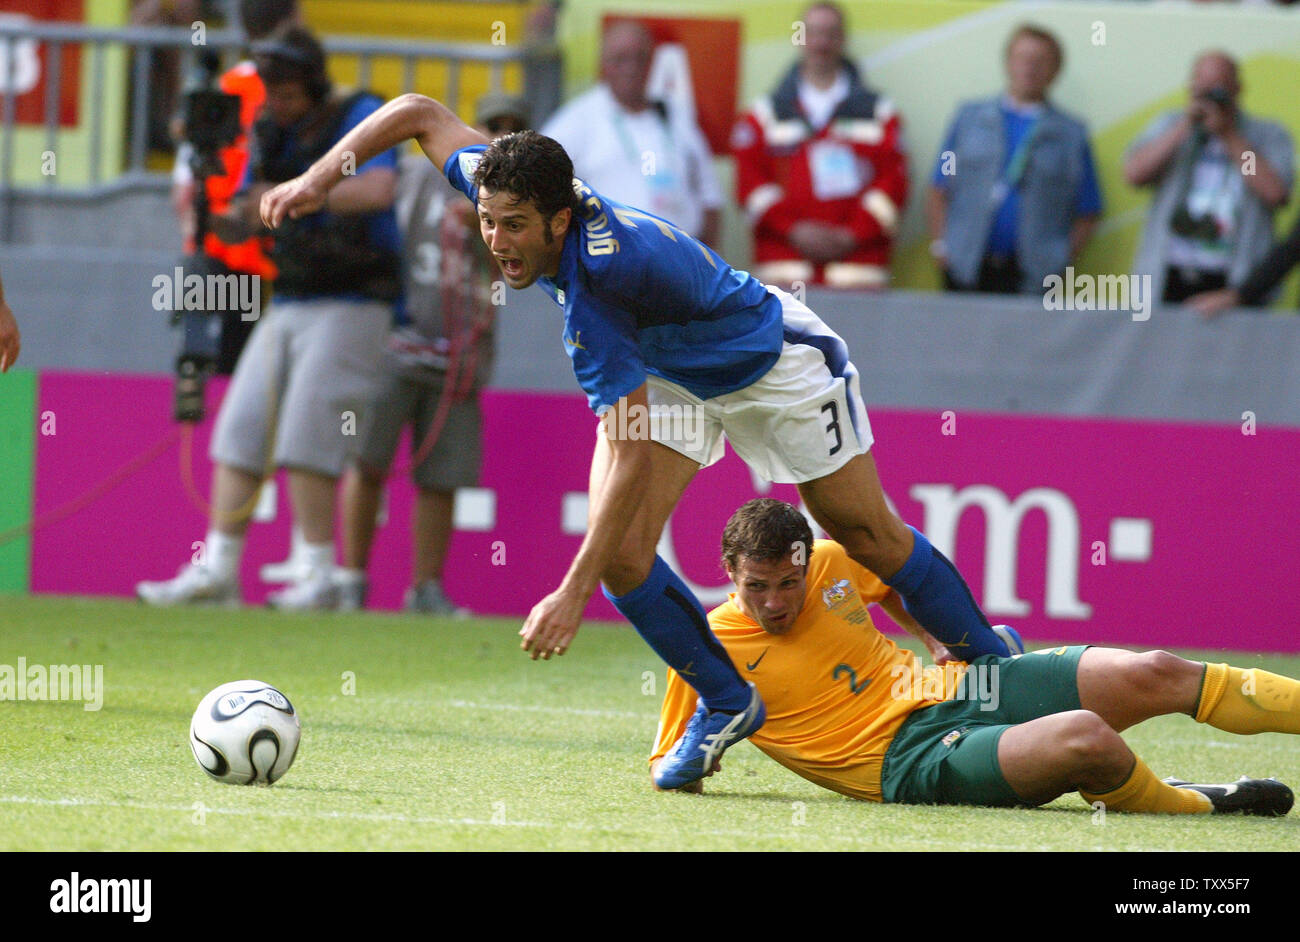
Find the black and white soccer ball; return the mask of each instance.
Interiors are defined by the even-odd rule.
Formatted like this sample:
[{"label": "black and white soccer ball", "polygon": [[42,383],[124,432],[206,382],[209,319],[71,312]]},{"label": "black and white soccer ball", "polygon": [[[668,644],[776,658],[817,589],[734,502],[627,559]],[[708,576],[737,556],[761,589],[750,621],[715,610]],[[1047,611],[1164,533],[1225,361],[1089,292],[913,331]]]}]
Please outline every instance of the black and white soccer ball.
[{"label": "black and white soccer ball", "polygon": [[191,722],[190,743],[195,759],[210,777],[227,784],[271,784],[283,776],[293,762],[300,739],[300,719],[287,697],[274,687],[257,680],[243,680],[221,685],[206,695],[199,704]]}]

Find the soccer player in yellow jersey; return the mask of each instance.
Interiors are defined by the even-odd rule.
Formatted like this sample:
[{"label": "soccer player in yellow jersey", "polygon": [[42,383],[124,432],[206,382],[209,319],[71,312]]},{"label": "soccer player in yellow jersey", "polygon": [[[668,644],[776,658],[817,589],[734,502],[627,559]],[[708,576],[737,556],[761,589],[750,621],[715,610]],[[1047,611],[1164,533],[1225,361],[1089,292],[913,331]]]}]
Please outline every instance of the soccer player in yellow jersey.
[{"label": "soccer player in yellow jersey", "polygon": [[[1300,681],[1265,672],[1185,660],[1163,651],[1135,652],[1111,648],[1068,646],[1007,658],[985,655],[967,664],[957,662],[906,613],[894,593],[832,541],[813,542],[807,521],[796,508],[779,500],[761,499],[744,504],[730,519],[723,534],[723,562],[737,590],[709,615],[710,625],[743,677],[755,684],[767,706],[767,723],[750,738],[754,745],[782,765],[819,785],[856,798],[890,802],[1036,806],[1076,789],[1089,804],[1100,801],[1110,810],[1183,813],[1236,811],[1257,814],[1286,814],[1294,803],[1291,789],[1274,779],[1246,779],[1226,785],[1199,785],[1157,778],[1118,736],[1123,729],[1154,716],[1181,712],[1225,731],[1247,734],[1267,731],[1300,733]],[[696,694],[671,670],[651,763],[675,749],[696,709]],[[875,602],[921,640],[941,664],[922,670],[919,659],[877,632],[866,609]]]}]

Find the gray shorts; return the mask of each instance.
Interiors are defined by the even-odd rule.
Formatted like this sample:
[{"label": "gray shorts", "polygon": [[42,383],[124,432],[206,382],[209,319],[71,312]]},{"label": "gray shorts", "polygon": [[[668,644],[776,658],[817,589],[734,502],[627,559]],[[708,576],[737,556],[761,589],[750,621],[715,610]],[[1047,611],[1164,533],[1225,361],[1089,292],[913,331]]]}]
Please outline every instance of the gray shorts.
[{"label": "gray shorts", "polygon": [[377,392],[380,360],[392,319],[392,306],[382,301],[308,300],[272,301],[256,326],[241,355],[218,416],[210,448],[212,460],[261,476],[276,467],[298,468],[338,478],[350,457],[357,452],[358,431],[363,427]]},{"label": "gray shorts", "polygon": [[[444,401],[443,374],[430,372],[428,378],[415,379],[396,371],[384,374],[375,406],[362,429],[359,447],[360,462],[367,471],[380,475],[386,474],[395,456],[402,429],[409,423],[412,429],[411,456],[425,455],[412,470],[412,478],[419,489],[446,491],[477,485],[482,453],[482,417],[478,388],[472,389],[464,399],[452,401],[448,392]],[[431,444],[427,444],[431,428],[436,436]]]}]

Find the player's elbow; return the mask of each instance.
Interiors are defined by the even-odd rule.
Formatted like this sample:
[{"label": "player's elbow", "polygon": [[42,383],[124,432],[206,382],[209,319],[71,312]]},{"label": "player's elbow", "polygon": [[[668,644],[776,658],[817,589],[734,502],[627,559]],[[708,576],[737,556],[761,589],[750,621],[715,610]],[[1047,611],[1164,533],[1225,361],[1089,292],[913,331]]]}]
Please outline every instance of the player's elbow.
[{"label": "player's elbow", "polygon": [[402,115],[402,128],[408,138],[420,139],[439,130],[446,122],[448,117],[455,117],[453,113],[438,101],[422,94],[412,92],[408,92],[393,100],[392,106]]}]

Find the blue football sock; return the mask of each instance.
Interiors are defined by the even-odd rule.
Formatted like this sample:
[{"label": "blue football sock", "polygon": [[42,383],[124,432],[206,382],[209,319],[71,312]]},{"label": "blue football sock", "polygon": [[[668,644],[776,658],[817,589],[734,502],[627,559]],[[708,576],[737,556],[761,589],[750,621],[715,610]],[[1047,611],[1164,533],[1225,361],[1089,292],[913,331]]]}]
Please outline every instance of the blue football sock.
[{"label": "blue football sock", "polygon": [[906,609],[921,625],[950,650],[954,657],[968,661],[983,654],[1010,655],[1006,645],[991,629],[990,624],[975,602],[966,584],[952,563],[918,531],[910,527],[915,538],[913,551],[901,569],[889,579],[882,580],[900,594]]},{"label": "blue football sock", "polygon": [[699,693],[710,710],[740,711],[750,703],[750,692],[725,650],[709,628],[704,610],[692,592],[662,559],[658,556],[646,581],[624,596],[615,596],[602,586],[605,595],[632,624],[653,650]]}]

